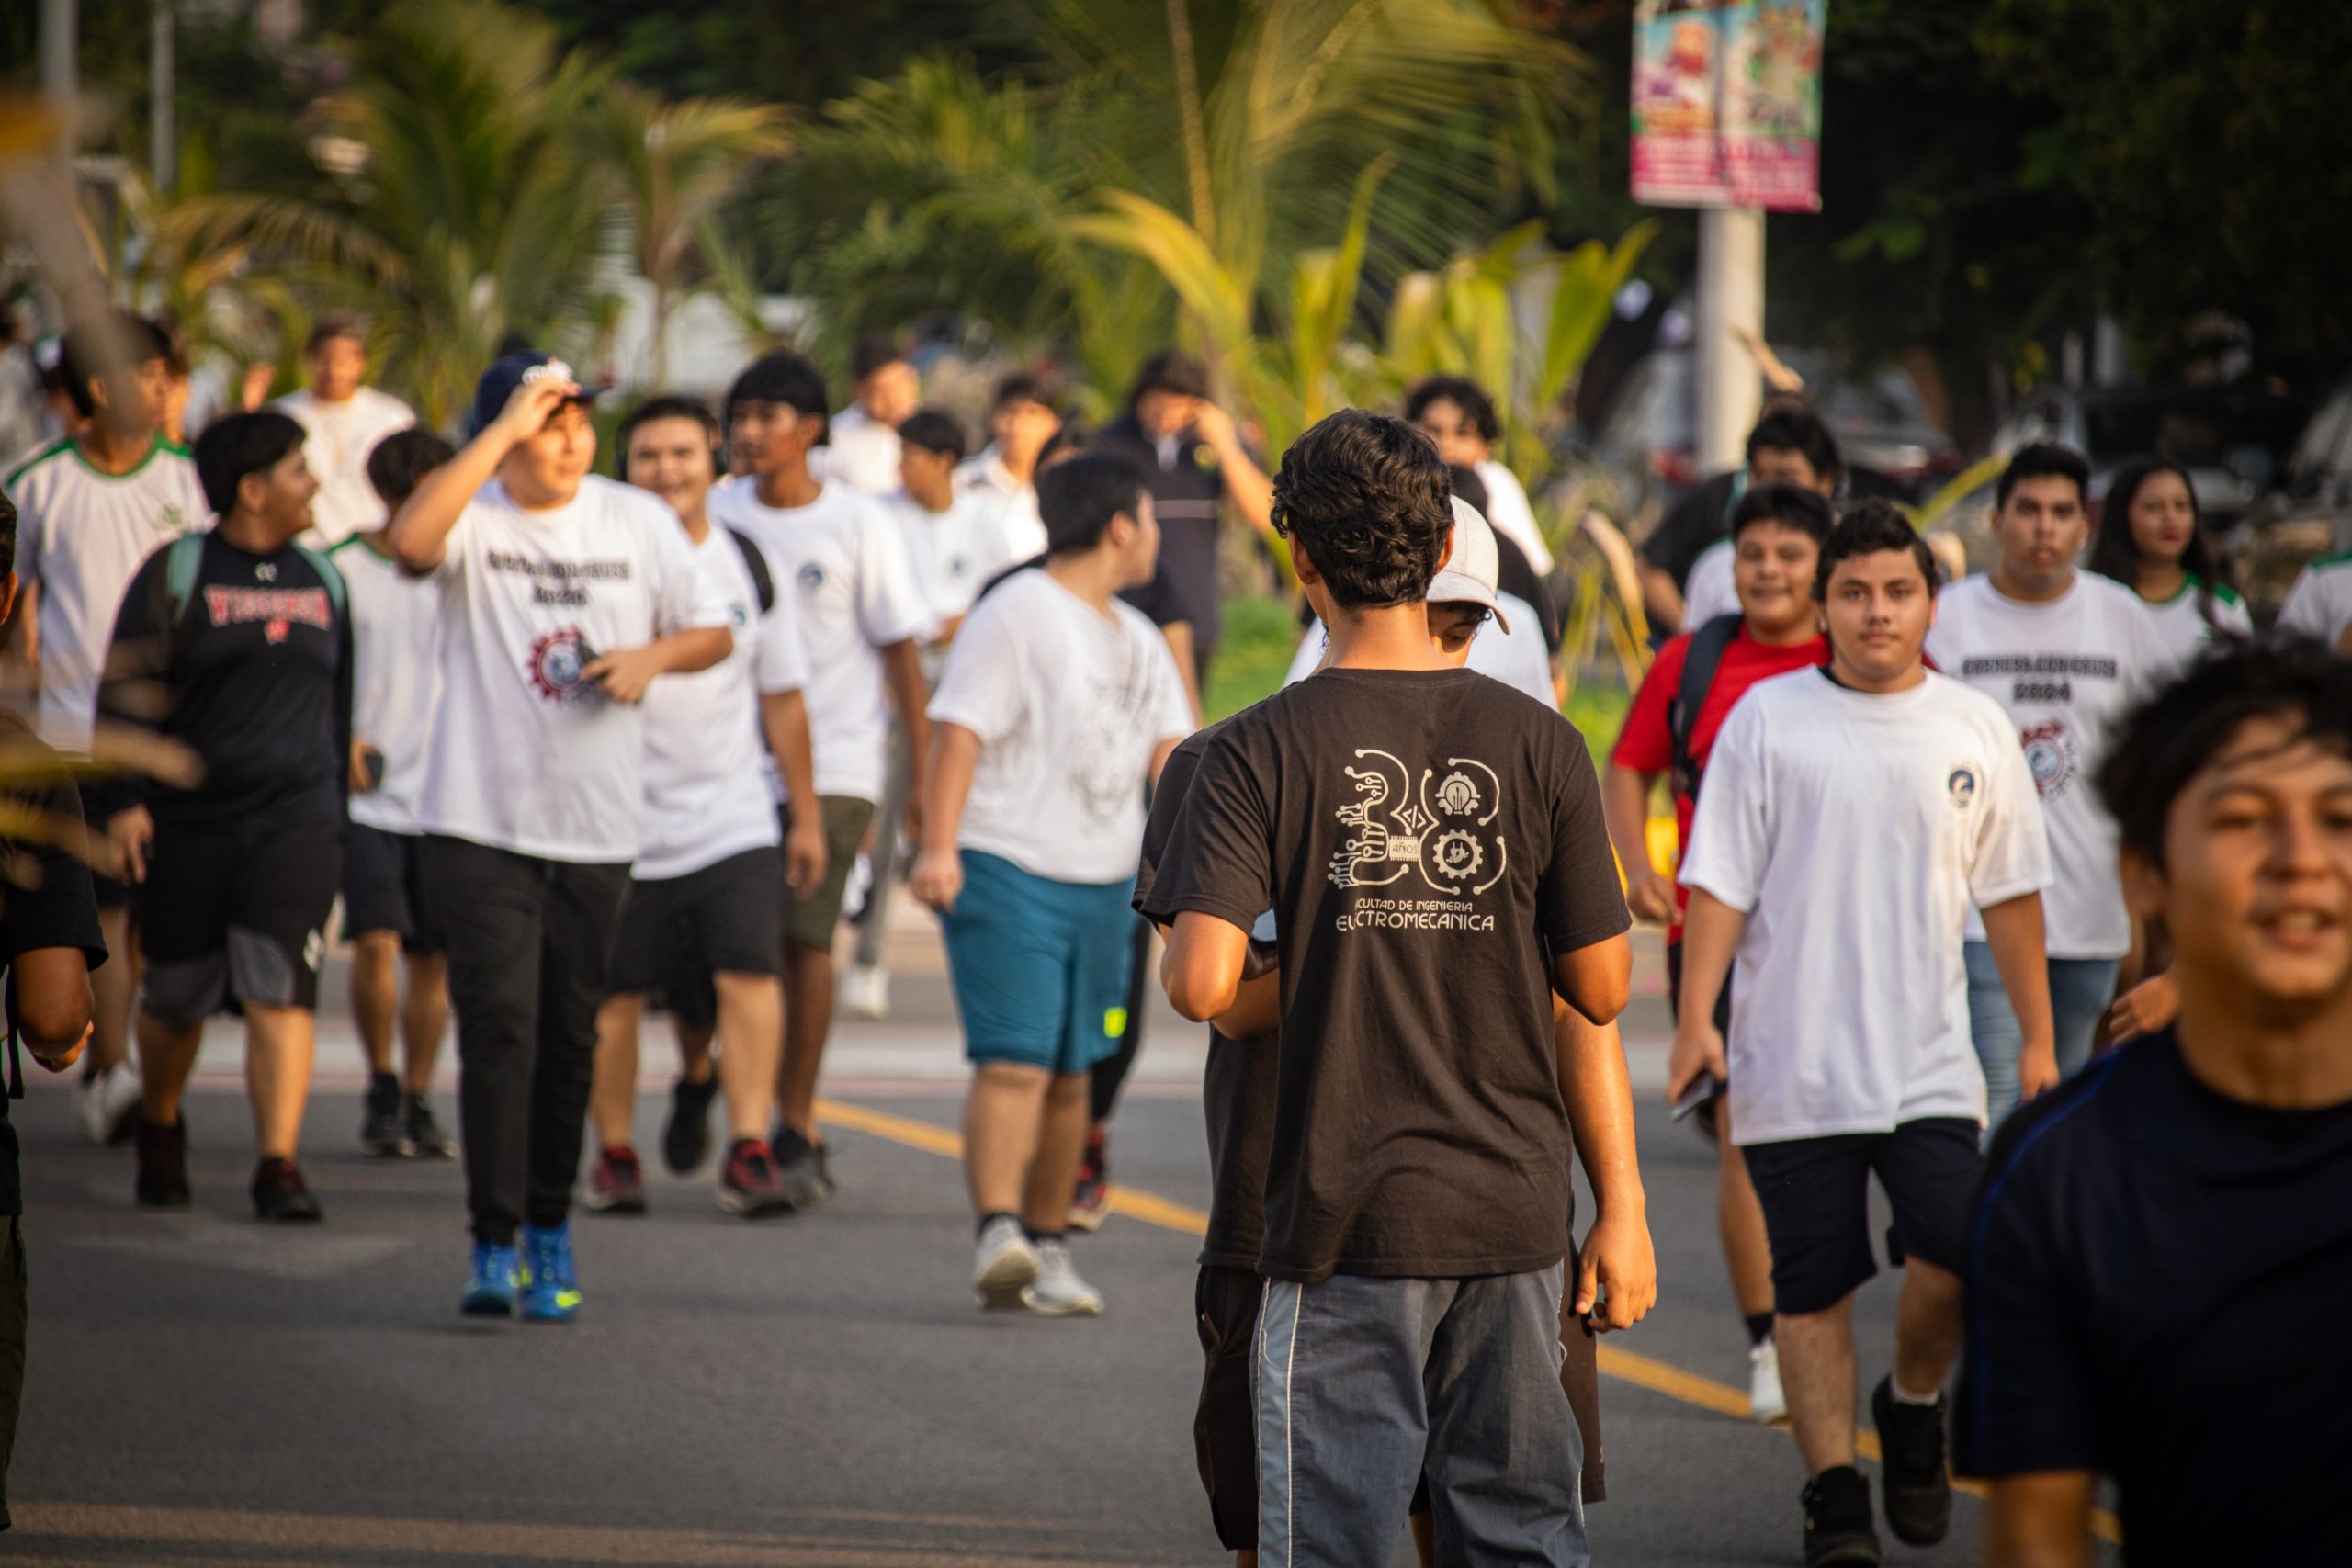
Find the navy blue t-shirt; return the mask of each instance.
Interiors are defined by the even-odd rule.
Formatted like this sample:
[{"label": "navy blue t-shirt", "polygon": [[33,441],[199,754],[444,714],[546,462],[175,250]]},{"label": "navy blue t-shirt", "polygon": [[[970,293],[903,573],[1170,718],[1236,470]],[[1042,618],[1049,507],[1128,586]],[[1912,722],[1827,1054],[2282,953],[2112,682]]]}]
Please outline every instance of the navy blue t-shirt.
[{"label": "navy blue t-shirt", "polygon": [[2226,1099],[2192,1077],[2171,1030],[2126,1047],[2011,1118],[1996,1143],[1973,1231],[1965,1364],[1958,1409],[1958,1468],[1986,1478],[2047,1471],[2096,1471],[2117,1481],[2127,1559],[2134,1564],[2287,1563],[2337,1560],[2352,1534],[2352,1103],[2314,1111],[2274,1111]]}]

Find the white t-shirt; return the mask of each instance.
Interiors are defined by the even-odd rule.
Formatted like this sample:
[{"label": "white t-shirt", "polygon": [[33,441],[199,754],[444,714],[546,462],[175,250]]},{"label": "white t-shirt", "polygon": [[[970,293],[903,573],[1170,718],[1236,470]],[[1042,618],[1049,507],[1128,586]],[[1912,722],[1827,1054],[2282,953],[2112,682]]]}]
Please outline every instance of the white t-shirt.
[{"label": "white t-shirt", "polygon": [[545,511],[523,511],[494,479],[476,493],[447,538],[446,558],[432,578],[441,588],[442,705],[431,735],[418,816],[424,829],[544,859],[580,863],[628,863],[639,854],[642,814],[643,709],[609,701],[580,674],[592,657],[637,647],[684,629],[729,625],[728,608],[696,563],[674,511],[644,491],[590,475],[571,503]]},{"label": "white t-shirt", "polygon": [[2352,652],[2346,635],[2352,630],[2352,553],[2315,560],[2307,565],[2293,585],[2277,623],[2282,628],[2318,637],[2338,651]]},{"label": "white t-shirt", "polygon": [[933,513],[901,489],[884,502],[898,529],[914,582],[937,626],[967,614],[988,580],[1025,557],[1013,557],[1001,525],[1003,505],[989,494],[967,490],[957,491],[947,512]]},{"label": "white t-shirt", "polygon": [[[1547,650],[1535,610],[1515,595],[1498,592],[1496,596],[1511,629],[1508,633],[1491,620],[1476,633],[1465,666],[1520,691],[1549,707],[1557,707]],[[1328,631],[1317,622],[1301,637],[1283,682],[1285,688],[1305,679],[1319,666],[1329,643]]]},{"label": "white t-shirt", "polygon": [[752,478],[725,479],[712,491],[707,509],[713,523],[734,526],[760,543],[776,571],[779,592],[791,598],[808,669],[805,693],[814,747],[816,787],[820,796],[844,796],[878,803],[884,795],[889,716],[888,685],[879,649],[929,635],[933,619],[915,584],[897,527],[878,502],[840,484],[827,484],[808,506],[780,510],[761,504]]},{"label": "white t-shirt", "polygon": [[1685,610],[1681,624],[1682,630],[1694,630],[1713,618],[1741,613],[1736,595],[1734,573],[1735,551],[1727,539],[1710,546],[1695,559],[1685,582]]},{"label": "white t-shirt", "polygon": [[1035,485],[1014,480],[993,443],[955,470],[959,487],[995,497],[1004,505],[999,524],[1012,560],[1025,561],[1048,551],[1048,538],[1040,516]]},{"label": "white t-shirt", "polygon": [[1490,458],[1475,465],[1475,470],[1487,489],[1489,503],[1484,513],[1490,525],[1518,544],[1539,578],[1551,574],[1555,558],[1544,542],[1528,496],[1515,474],[1498,460]]},{"label": "white t-shirt", "polygon": [[1036,876],[1067,883],[1098,885],[1133,879],[1137,868],[1145,818],[1143,794],[1154,750],[1191,732],[1192,720],[1182,684],[1161,634],[1143,614],[1114,599],[1106,616],[1039,569],[1017,573],[976,604],[951,648],[929,715],[934,722],[962,726],[978,735],[982,748],[957,838],[960,847],[1000,856]]},{"label": "white t-shirt", "polygon": [[699,544],[687,540],[696,569],[707,573],[732,627],[734,646],[727,660],[707,670],[657,678],[644,700],[644,830],[633,876],[642,882],[683,876],[747,851],[777,844],[780,838],[760,714],[759,696],[802,689],[808,675],[786,585],[768,562],[775,597],[766,612],[760,611],[756,582],[735,536],[715,525]]},{"label": "white t-shirt", "polygon": [[2225,586],[2213,588],[2211,597],[2212,617],[2210,624],[2201,611],[2197,580],[2192,578],[2178,592],[2160,604],[2141,601],[2154,625],[2164,645],[2177,665],[2185,665],[2218,637],[2232,634],[2251,637],[2253,627],[2250,615],[2239,595]]},{"label": "white t-shirt", "polygon": [[[1985,574],[1972,575],[1940,592],[1926,648],[1939,670],[1987,694],[2007,712],[2020,740],[2047,818],[2055,882],[2044,901],[2048,953],[2064,959],[2118,959],[2130,951],[2133,928],[2120,888],[2117,828],[2097,801],[2093,780],[2121,715],[2174,672],[2176,661],[2135,593],[2104,577],[2080,570],[2064,594],[2046,603],[2018,602],[1997,592]],[[1968,937],[1984,941],[1982,919],[1971,913]]]},{"label": "white t-shirt", "polygon": [[352,729],[354,739],[379,750],[385,765],[378,788],[351,795],[348,815],[353,822],[389,832],[413,834],[422,831],[416,812],[424,782],[425,752],[442,693],[437,634],[442,589],[431,580],[411,576],[368,546],[366,536],[353,535],[330,553],[347,586],[355,659]]},{"label": "white t-shirt", "polygon": [[821,480],[836,481],[870,495],[883,496],[900,489],[900,438],[895,429],[874,419],[860,407],[854,405],[830,419],[825,444],[810,451],[811,474]]},{"label": "white t-shirt", "polygon": [[194,466],[186,452],[158,441],[146,459],[124,476],[106,475],[91,466],[69,439],[45,448],[9,475],[4,489],[19,512],[17,570],[39,586],[39,735],[43,741],[71,756],[88,756],[100,681],[121,599],[132,577],[153,550],[184,533],[209,526],[211,515]]},{"label": "white t-shirt", "polygon": [[1962,937],[1971,903],[1997,904],[2048,886],[2052,871],[2040,807],[2009,719],[1984,694],[1931,671],[1918,687],[1885,695],[1851,692],[1811,668],[1761,681],[1741,696],[1714,742],[1679,880],[1748,914],[1731,979],[1732,1025],[1727,1046],[1735,1138],[1742,1145],[1885,1130],[1927,1116],[1984,1120],[1986,1093],[1971,1034]]},{"label": "white t-shirt", "polygon": [[313,502],[314,524],[301,541],[318,548],[329,548],[358,530],[375,526],[384,519],[386,508],[367,477],[366,460],[383,437],[415,424],[413,412],[400,400],[364,385],[343,403],[329,403],[306,389],[279,400],[272,406],[298,421],[309,434],[303,448],[308,466],[322,486]]}]

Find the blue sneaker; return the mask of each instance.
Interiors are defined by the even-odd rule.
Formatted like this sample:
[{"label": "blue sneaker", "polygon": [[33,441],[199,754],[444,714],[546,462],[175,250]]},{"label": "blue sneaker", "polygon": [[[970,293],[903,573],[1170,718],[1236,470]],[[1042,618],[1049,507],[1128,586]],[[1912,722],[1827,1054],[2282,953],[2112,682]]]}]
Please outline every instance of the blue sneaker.
[{"label": "blue sneaker", "polygon": [[514,1245],[479,1242],[473,1246],[470,1274],[461,1301],[461,1312],[467,1315],[514,1317],[517,1308],[522,1280],[522,1269],[517,1248]]},{"label": "blue sneaker", "polygon": [[522,1316],[528,1321],[564,1322],[575,1317],[582,1303],[573,1261],[568,1224],[547,1230],[526,1226],[523,1234],[524,1248]]}]

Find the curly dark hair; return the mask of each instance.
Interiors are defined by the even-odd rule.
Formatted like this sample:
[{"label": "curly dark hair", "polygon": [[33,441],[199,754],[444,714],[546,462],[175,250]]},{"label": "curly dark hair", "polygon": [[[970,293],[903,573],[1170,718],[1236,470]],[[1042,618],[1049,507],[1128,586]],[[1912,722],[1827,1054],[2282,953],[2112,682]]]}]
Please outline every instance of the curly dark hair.
[{"label": "curly dark hair", "polygon": [[1428,437],[1402,420],[1348,408],[1329,415],[1306,431],[1284,454],[1273,483],[1273,526],[1306,555],[1341,608],[1378,608],[1421,602],[1440,564],[1453,530],[1449,473]]}]

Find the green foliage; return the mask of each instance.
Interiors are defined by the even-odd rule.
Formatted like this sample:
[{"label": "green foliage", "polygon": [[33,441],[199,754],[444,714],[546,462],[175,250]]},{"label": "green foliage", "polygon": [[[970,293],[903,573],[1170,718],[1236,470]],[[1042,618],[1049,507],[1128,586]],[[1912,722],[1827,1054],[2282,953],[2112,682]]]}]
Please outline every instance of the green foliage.
[{"label": "green foliage", "polygon": [[1300,632],[1293,605],[1289,600],[1261,595],[1228,599],[1224,609],[1224,628],[1202,694],[1204,719],[1217,722],[1278,691],[1293,658]]}]

